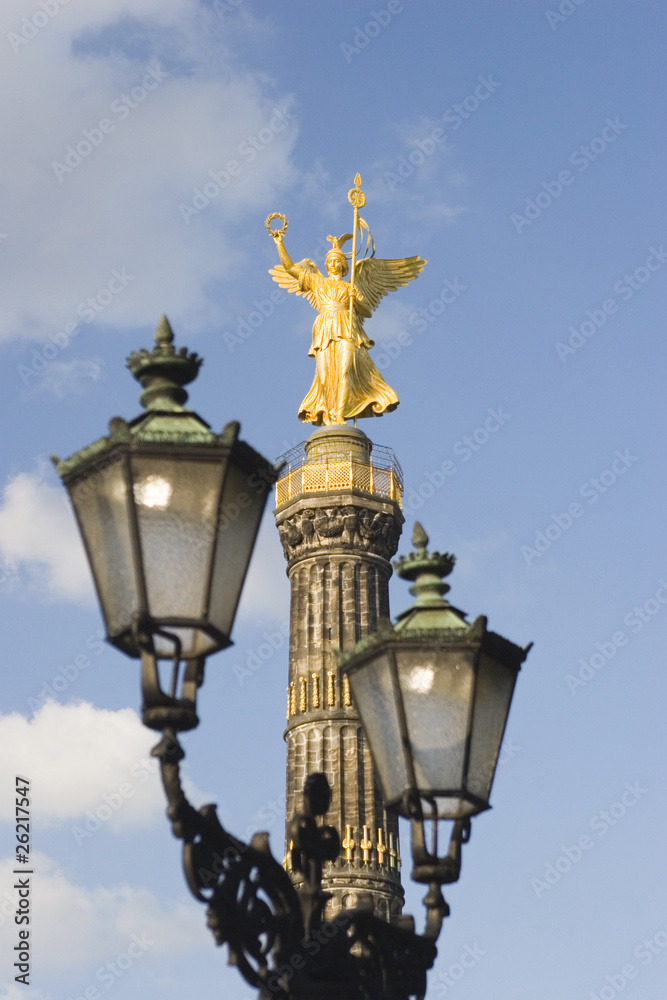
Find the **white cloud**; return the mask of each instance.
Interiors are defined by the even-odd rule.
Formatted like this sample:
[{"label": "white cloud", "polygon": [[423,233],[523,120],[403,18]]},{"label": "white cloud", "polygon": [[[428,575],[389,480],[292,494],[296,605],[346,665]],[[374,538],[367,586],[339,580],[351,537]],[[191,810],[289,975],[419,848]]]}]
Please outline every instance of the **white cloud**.
[{"label": "white cloud", "polygon": [[469,182],[467,174],[461,170],[450,170],[447,175],[447,180],[450,185],[457,188],[462,188],[467,186]]},{"label": "white cloud", "polygon": [[0,1000],[51,1000],[50,996],[33,987],[28,987],[28,989],[24,986],[19,987],[14,984],[0,984]]},{"label": "white cloud", "polygon": [[[102,366],[99,360],[91,359],[76,359],[69,361],[54,361],[48,362],[42,372],[27,375],[26,379],[28,387],[23,394],[26,399],[41,393],[49,393],[59,399],[71,397],[84,391],[88,383],[100,380],[102,373]],[[34,371],[33,367],[23,366],[26,372]],[[36,348],[32,360],[40,352]]]},{"label": "white cloud", "polygon": [[[415,313],[415,306],[409,305],[391,295],[388,299],[383,302],[381,312],[365,323],[366,333],[380,346],[389,342],[395,342],[400,334],[409,334],[414,337],[414,326],[409,325],[409,317]],[[419,302],[418,294],[422,289],[418,286],[411,286],[405,291],[399,291],[399,295],[406,299],[410,297]],[[375,360],[376,353],[370,357]]]},{"label": "white cloud", "polygon": [[454,224],[458,219],[460,215],[465,214],[472,210],[465,206],[453,206],[447,203],[434,201],[431,205],[422,205],[416,212],[417,218],[427,220],[434,224]]},{"label": "white cloud", "polygon": [[[210,937],[201,914],[194,907],[173,903],[165,905],[157,900],[149,890],[125,885],[108,888],[100,885],[90,888],[71,882],[64,871],[48,856],[39,853],[35,857],[35,868],[40,875],[34,879],[32,903],[34,916],[32,935],[35,953],[39,958],[40,972],[93,969],[126,953],[135,934],[143,943],[145,954],[183,954],[201,947],[210,947]],[[0,901],[0,926],[7,921],[16,905],[11,892],[6,892]],[[0,882],[10,887],[14,881],[12,860],[0,862]]]},{"label": "white cloud", "polygon": [[[244,265],[234,230],[248,212],[262,211],[276,191],[296,177],[289,158],[298,133],[294,117],[276,118],[275,108],[288,109],[289,95],[276,93],[267,74],[254,76],[238,67],[225,40],[230,30],[208,5],[192,0],[98,0],[95,4],[69,3],[14,54],[9,43],[0,67],[0,87],[16,96],[0,108],[0,127],[6,140],[3,149],[3,188],[13,191],[3,208],[5,294],[0,322],[0,339],[21,336],[43,341],[75,322],[82,330],[92,318],[113,326],[144,326],[166,310],[176,323],[187,311],[189,326],[214,319],[206,288],[213,281],[232,276]],[[19,34],[28,10],[23,0],[4,2],[0,35]],[[209,184],[209,202],[186,223],[178,206],[193,203],[194,190]],[[209,174],[236,171],[219,191]],[[252,21],[235,19],[236,32]]]},{"label": "white cloud", "polygon": [[[130,709],[115,711],[99,709],[86,702],[64,705],[49,701],[30,719],[18,713],[0,716],[0,774],[15,774],[28,778],[34,799],[33,818],[37,823],[72,822],[73,843],[86,843],[89,833],[95,833],[103,826],[114,830],[157,822],[164,812],[164,794],[159,778],[157,761],[150,756],[150,749],[157,741],[157,734],[145,728],[136,713]],[[0,819],[12,819],[13,802],[6,795],[0,806]]]},{"label": "white cloud", "polygon": [[10,588],[47,594],[50,598],[88,604],[94,599],[92,582],[82,543],[63,488],[51,485],[46,478],[46,464],[39,466],[35,472],[18,474],[9,480],[3,492],[0,508],[0,556],[8,569],[14,566],[15,574],[7,573]]}]

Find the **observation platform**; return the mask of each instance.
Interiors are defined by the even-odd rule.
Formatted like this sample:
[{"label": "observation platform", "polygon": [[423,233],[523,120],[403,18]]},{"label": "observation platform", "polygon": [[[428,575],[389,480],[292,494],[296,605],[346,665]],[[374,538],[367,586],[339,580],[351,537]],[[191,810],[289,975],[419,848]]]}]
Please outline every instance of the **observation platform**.
[{"label": "observation platform", "polygon": [[297,496],[307,493],[333,492],[355,489],[380,498],[396,501],[402,508],[403,471],[391,448],[373,443],[359,430],[346,427],[318,430],[308,439],[286,452],[278,459],[286,468],[275,486],[276,508],[280,507]]}]

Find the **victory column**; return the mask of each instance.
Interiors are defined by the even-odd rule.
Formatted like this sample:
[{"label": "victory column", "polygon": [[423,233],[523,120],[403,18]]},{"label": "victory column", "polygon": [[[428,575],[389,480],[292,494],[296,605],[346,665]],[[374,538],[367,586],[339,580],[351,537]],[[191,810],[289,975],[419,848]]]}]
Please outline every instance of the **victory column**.
[{"label": "victory column", "polygon": [[[305,776],[323,771],[332,787],[332,801],[325,821],[343,833],[341,857],[324,865],[323,889],[331,894],[326,913],[328,919],[339,910],[372,902],[374,913],[387,919],[402,912],[397,814],[385,809],[361,725],[346,683],[338,680],[336,649],[347,649],[377,629],[379,619],[389,619],[388,581],[404,518],[401,512],[402,473],[392,451],[375,445],[356,425],[359,417],[377,416],[397,408],[398,399],[369,357],[373,345],[362,324],[374,312],[383,296],[417,277],[427,262],[416,256],[392,260],[376,258],[370,230],[358,213],[365,202],[358,173],[349,196],[354,212],[352,233],[327,238],[333,245],[325,259],[326,277],[310,259],[294,263],[284,247],[285,217],[275,212],[265,222],[282,262],[269,272],[281,287],[305,297],[317,311],[309,354],[315,358],[315,378],[299,409],[299,419],[319,427],[303,445],[288,454],[288,470],[276,485],[276,518],[291,584],[289,679],[287,694],[287,770],[286,817],[301,809]],[[288,832],[285,864],[298,885],[302,877],[292,870]],[[358,260],[357,236],[365,237],[364,255]],[[351,239],[353,247],[348,255],[342,248]],[[270,224],[277,219],[283,224],[277,229]]]}]

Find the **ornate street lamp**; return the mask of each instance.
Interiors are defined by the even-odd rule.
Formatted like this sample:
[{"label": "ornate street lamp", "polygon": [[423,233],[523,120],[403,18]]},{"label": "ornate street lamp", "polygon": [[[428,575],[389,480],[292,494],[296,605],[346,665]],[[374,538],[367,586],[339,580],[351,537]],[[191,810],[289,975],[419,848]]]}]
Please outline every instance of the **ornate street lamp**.
[{"label": "ornate street lamp", "polygon": [[[108,436],[55,465],[70,493],[94,577],[110,642],[131,657],[142,657],[143,722],[164,734],[152,753],[159,759],[173,834],[183,841],[184,870],[191,893],[207,906],[208,923],[218,944],[227,944],[231,961],[265,1000],[406,1000],[424,996],[427,972],[436,957],[435,942],[448,909],[439,886],[458,877],[461,845],[470,816],[486,807],[517,670],[526,652],[487,631],[484,618],[471,625],[440,596],[449,588],[439,580],[452,569],[452,557],[426,553],[427,538],[419,528],[414,539],[419,550],[399,563],[399,574],[415,581],[416,606],[392,626],[358,646],[343,660],[389,803],[413,819],[414,879],[428,883],[425,933],[416,934],[412,917],[379,918],[365,900],[325,921],[323,914],[330,895],[322,890],[322,866],[340,854],[339,832],[321,821],[330,806],[330,789],[324,774],[310,774],[304,786],[304,810],[290,822],[291,869],[303,878],[298,889],[269,849],[268,833],[257,833],[247,845],[220,825],[214,804],[195,809],[185,797],[180,778],[181,747],[176,734],[197,726],[196,693],[203,680],[205,657],[230,644],[231,628],[266,497],[278,471],[237,437],[239,426],[232,422],[217,436],[201,418],[185,407],[185,386],[196,377],[201,359],[173,346],[173,332],[164,316],[156,329],[154,350],[132,354],[127,365],[143,386],[144,413],[128,423],[114,417]],[[437,837],[429,854],[424,844],[424,803],[437,831],[437,817],[457,820],[449,858],[437,858]],[[158,661],[172,660],[171,684],[166,694],[159,685]]]},{"label": "ornate street lamp", "polygon": [[[414,606],[401,614],[395,627],[388,624],[339,657],[340,668],[347,677],[362,721],[387,804],[412,821],[413,879],[419,882],[456,881],[460,870],[460,845],[469,838],[471,816],[489,808],[489,798],[518,671],[528,652],[487,629],[487,619],[482,615],[471,623],[442,596],[451,588],[441,580],[453,570],[454,556],[427,551],[428,538],[418,522],[412,538],[416,551],[394,563],[400,577],[413,581]],[[455,820],[449,856],[438,859],[437,834],[440,819]],[[423,820],[432,820],[431,849],[427,849]]]},{"label": "ornate street lamp", "polygon": [[[156,328],[154,350],[132,353],[127,365],[144,390],[140,399],[146,410],[129,423],[117,417],[110,421],[109,434],[64,461],[53,459],[68,490],[84,542],[105,621],[108,641],[132,657],[141,657],[145,724],[157,729],[185,730],[196,726],[195,693],[203,678],[204,657],[230,644],[230,632],[267,495],[276,477],[275,468],[238,438],[239,423],[229,423],[218,436],[199,415],[183,407],[188,395],[183,386],[195,379],[202,361],[196,354],[174,348],[172,331],[164,315]],[[157,665],[160,659],[172,659],[173,667],[169,694],[161,692]],[[186,663],[181,693],[177,698],[179,661]]]}]

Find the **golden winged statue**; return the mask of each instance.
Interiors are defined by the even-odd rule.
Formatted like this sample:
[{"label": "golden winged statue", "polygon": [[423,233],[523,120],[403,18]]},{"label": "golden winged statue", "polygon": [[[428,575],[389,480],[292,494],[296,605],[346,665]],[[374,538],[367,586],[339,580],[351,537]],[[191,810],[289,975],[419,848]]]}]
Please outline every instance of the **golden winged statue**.
[{"label": "golden winged statue", "polygon": [[[312,260],[307,259],[294,263],[284,247],[283,236],[287,226],[284,216],[275,213],[267,219],[266,226],[275,241],[281,264],[268,272],[281,287],[306,298],[318,313],[313,326],[313,337],[309,355],[315,357],[316,371],[312,386],[299,407],[299,420],[319,425],[340,425],[350,418],[378,416],[397,407],[399,398],[382,377],[368,354],[374,343],[364,331],[363,321],[371,316],[384,296],[416,278],[427,262],[417,256],[398,259],[380,259],[370,256],[356,261],[356,238],[359,227],[368,233],[368,245],[371,239],[367,224],[357,215],[365,200],[360,188],[361,179],[358,174],[349,198],[354,207],[354,232],[337,238],[329,236],[332,246],[325,259],[326,277]],[[350,269],[347,255],[342,248],[349,239],[353,241],[350,282],[343,280]],[[282,229],[271,228],[273,218],[283,219]]]}]

